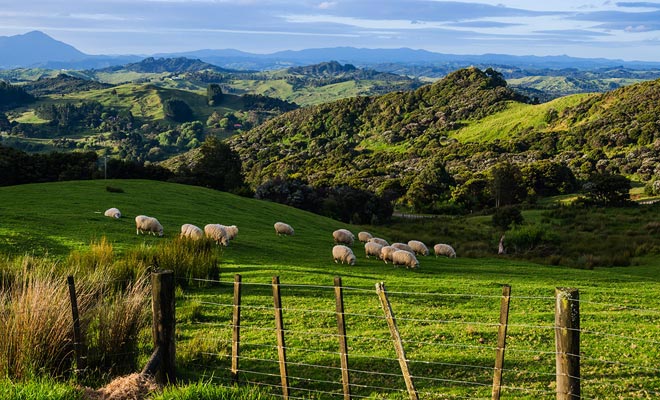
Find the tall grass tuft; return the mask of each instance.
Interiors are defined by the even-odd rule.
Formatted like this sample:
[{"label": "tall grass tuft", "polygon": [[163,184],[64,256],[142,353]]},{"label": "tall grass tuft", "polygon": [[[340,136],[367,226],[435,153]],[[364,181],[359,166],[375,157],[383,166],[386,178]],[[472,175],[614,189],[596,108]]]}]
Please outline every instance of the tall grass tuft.
[{"label": "tall grass tuft", "polygon": [[217,254],[217,245],[211,240],[207,238],[199,240],[194,240],[179,237],[161,246],[159,246],[155,254],[155,259],[156,267],[163,270],[172,270],[179,279],[179,283],[190,285],[194,283],[196,278],[216,280],[219,279],[219,260]]},{"label": "tall grass tuft", "polygon": [[[71,307],[65,278],[55,272],[55,267],[45,272],[30,271],[26,265],[24,273],[15,276],[11,284],[0,289],[0,299],[2,306],[2,318],[0,322],[0,335],[3,339],[0,343],[0,372],[5,376],[25,378],[35,374],[61,375],[70,368],[73,357],[71,333]],[[83,301],[81,309],[89,309],[88,304]]]}]

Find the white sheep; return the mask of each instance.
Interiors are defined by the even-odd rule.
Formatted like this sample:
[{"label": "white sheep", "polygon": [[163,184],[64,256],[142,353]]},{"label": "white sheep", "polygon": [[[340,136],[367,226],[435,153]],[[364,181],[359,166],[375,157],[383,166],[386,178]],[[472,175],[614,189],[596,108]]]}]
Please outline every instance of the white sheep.
[{"label": "white sheep", "polygon": [[220,224],[206,224],[204,230],[205,236],[210,238],[214,240],[218,245],[228,246],[229,242],[226,230],[224,226]]},{"label": "white sheep", "polygon": [[364,231],[362,231],[358,233],[358,239],[360,242],[365,243],[369,241],[369,239],[373,238],[373,236],[371,233]]},{"label": "white sheep", "polygon": [[109,208],[104,212],[104,216],[108,217],[117,218],[121,218],[121,213],[119,209],[115,208]]},{"label": "white sheep", "polygon": [[383,246],[377,243],[372,242],[368,242],[364,245],[365,249],[365,253],[367,258],[369,258],[369,256],[375,256],[379,258],[380,258],[381,250]]},{"label": "white sheep", "polygon": [[148,232],[154,235],[163,236],[163,227],[156,218],[143,215],[139,215],[135,217],[136,227],[136,234]]},{"label": "white sheep", "polygon": [[350,265],[355,265],[356,258],[352,250],[348,247],[344,245],[335,245],[332,250],[333,258],[336,263],[341,262],[342,264],[346,263]]},{"label": "white sheep", "polygon": [[275,231],[278,236],[285,235],[291,236],[294,235],[294,230],[290,225],[283,222],[276,222],[274,225]]},{"label": "white sheep", "polygon": [[404,250],[414,254],[415,253],[413,249],[408,244],[402,243],[397,242],[390,245],[400,250]]},{"label": "white sheep", "polygon": [[382,245],[383,246],[389,246],[389,242],[381,238],[379,238],[375,237],[370,239],[367,241],[377,243]]},{"label": "white sheep", "polygon": [[404,265],[408,268],[412,268],[413,269],[418,267],[419,263],[417,259],[414,254],[408,251],[404,250],[396,250],[392,255],[392,261],[395,266],[400,265]]},{"label": "white sheep", "polygon": [[452,246],[451,246],[447,244],[435,244],[433,248],[434,248],[434,252],[436,257],[440,255],[442,255],[450,258],[454,258],[456,257],[456,253]]},{"label": "white sheep", "polygon": [[201,228],[198,227],[192,224],[183,224],[181,227],[181,231],[180,236],[196,240],[202,239],[204,237],[204,233]]},{"label": "white sheep", "polygon": [[380,255],[380,259],[384,261],[387,265],[388,261],[392,261],[392,255],[395,251],[399,250],[394,247],[387,245],[388,246],[383,246],[381,249]]},{"label": "white sheep", "polygon": [[229,226],[225,226],[225,228],[228,240],[230,240],[230,241],[235,239],[238,233],[238,228],[236,225],[233,225]]},{"label": "white sheep", "polygon": [[338,229],[333,232],[333,237],[335,244],[343,244],[349,246],[353,246],[354,241],[355,237],[352,232],[346,229]]},{"label": "white sheep", "polygon": [[427,247],[423,242],[415,240],[411,240],[408,242],[408,246],[412,248],[416,255],[428,256],[429,255],[429,251]]}]

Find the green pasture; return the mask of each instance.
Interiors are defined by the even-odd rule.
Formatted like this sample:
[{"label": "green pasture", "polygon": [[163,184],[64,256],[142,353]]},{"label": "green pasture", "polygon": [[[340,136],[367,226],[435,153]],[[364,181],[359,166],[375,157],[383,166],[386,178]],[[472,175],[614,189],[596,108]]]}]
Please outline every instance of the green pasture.
[{"label": "green pasture", "polygon": [[579,94],[562,97],[546,103],[536,105],[514,102],[510,102],[507,108],[497,113],[490,115],[475,122],[468,123],[466,127],[460,129],[450,136],[462,142],[489,142],[497,139],[506,140],[529,129],[538,130],[544,130],[548,124],[547,118],[549,110],[554,110],[560,114],[564,109],[578,104],[587,98],[590,94]]},{"label": "green pasture", "polygon": [[[292,396],[317,399],[335,398],[341,392],[333,279],[339,275],[343,281],[351,375],[354,397],[377,399],[408,399],[374,285],[384,281],[400,330],[420,398],[490,398],[502,286],[511,285],[512,293],[502,398],[529,399],[553,399],[555,378],[554,331],[554,288],[571,287],[580,289],[582,393],[585,398],[656,398],[660,392],[659,356],[660,330],[660,262],[656,253],[640,257],[632,266],[585,269],[544,265],[501,257],[467,258],[460,251],[456,259],[419,256],[420,268],[408,270],[365,257],[360,242],[353,247],[358,260],[355,266],[337,264],[331,259],[332,231],[343,226],[356,233],[364,228],[391,241],[421,238],[428,244],[452,241],[442,224],[427,222],[408,229],[404,221],[385,227],[356,227],[289,207],[192,186],[137,180],[92,181],[48,183],[0,188],[0,252],[11,257],[26,254],[63,259],[73,250],[83,251],[104,236],[112,244],[117,257],[137,246],[160,246],[177,236],[182,223],[238,225],[239,235],[227,248],[216,248],[220,269],[220,282],[182,282],[177,292],[177,360],[181,381],[230,384],[232,282],[236,273],[243,276],[242,344],[239,377],[243,383],[250,382],[275,393],[279,384],[271,282],[273,276],[280,277]],[[136,234],[133,219],[138,213],[157,217],[164,226],[164,238]],[[443,220],[447,223],[474,224],[460,227],[467,236],[486,228],[487,220]],[[273,225],[278,220],[293,225],[295,236],[276,237]],[[118,207],[124,215],[120,220],[102,216],[109,207]],[[604,241],[598,221],[593,221],[593,241]],[[530,220],[542,222],[543,216],[530,214]]]}]

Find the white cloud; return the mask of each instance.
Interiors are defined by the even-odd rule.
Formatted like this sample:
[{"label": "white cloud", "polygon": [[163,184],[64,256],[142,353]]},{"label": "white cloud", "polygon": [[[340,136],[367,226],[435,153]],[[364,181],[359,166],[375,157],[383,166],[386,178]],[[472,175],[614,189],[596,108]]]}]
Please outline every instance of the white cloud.
[{"label": "white cloud", "polygon": [[321,2],[318,6],[319,9],[330,9],[336,7],[338,3],[334,1],[323,1],[325,2]]}]

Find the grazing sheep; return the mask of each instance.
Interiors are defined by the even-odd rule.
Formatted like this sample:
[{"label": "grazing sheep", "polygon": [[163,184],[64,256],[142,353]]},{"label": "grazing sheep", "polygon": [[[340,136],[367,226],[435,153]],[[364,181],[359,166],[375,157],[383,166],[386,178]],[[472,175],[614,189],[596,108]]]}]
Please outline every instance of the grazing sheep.
[{"label": "grazing sheep", "polygon": [[418,267],[419,263],[417,259],[414,254],[405,250],[396,250],[392,255],[392,261],[395,266],[404,265],[408,268],[412,268],[413,269]]},{"label": "grazing sheep", "polygon": [[196,240],[202,239],[204,237],[204,233],[201,228],[191,224],[183,224],[181,227],[181,232],[180,236]]},{"label": "grazing sheep", "polygon": [[143,215],[139,215],[135,217],[136,227],[136,234],[148,232],[154,235],[163,236],[163,227],[156,218]]},{"label": "grazing sheep", "polygon": [[285,223],[281,222],[276,222],[274,225],[275,231],[278,236],[285,235],[291,236],[294,235],[294,229],[289,225]]},{"label": "grazing sheep", "polygon": [[381,238],[372,238],[367,241],[372,242],[380,244],[383,246],[389,246],[389,243],[385,240]]},{"label": "grazing sheep", "polygon": [[450,245],[446,244],[435,244],[434,247],[434,252],[436,257],[440,255],[446,256],[450,258],[454,258],[456,257],[456,253],[454,249]]},{"label": "grazing sheep", "polygon": [[408,244],[402,243],[397,243],[399,242],[391,244],[391,246],[396,248],[400,250],[404,250],[414,254],[415,253],[413,249]]},{"label": "grazing sheep", "polygon": [[388,261],[392,261],[392,254],[398,250],[394,247],[387,245],[388,246],[384,246],[381,248],[380,259],[383,260],[387,265]]},{"label": "grazing sheep", "polygon": [[352,250],[348,247],[344,245],[335,245],[332,250],[333,258],[336,263],[341,262],[342,264],[346,263],[350,265],[355,265],[356,258]]},{"label": "grazing sheep", "polygon": [[229,241],[226,230],[224,226],[220,224],[207,224],[204,228],[204,232],[206,236],[212,239],[219,245],[228,246]]},{"label": "grazing sheep", "polygon": [[368,240],[373,238],[373,235],[370,233],[365,231],[362,231],[358,233],[358,240],[363,243],[370,241]]},{"label": "grazing sheep", "polygon": [[364,245],[365,249],[365,253],[367,258],[369,258],[369,256],[375,256],[379,258],[380,258],[381,250],[383,246],[377,243],[372,242],[368,242]]},{"label": "grazing sheep", "polygon": [[230,226],[225,226],[225,228],[227,235],[228,240],[230,240],[230,241],[235,239],[238,233],[238,229],[236,225],[232,225]]},{"label": "grazing sheep", "polygon": [[333,236],[335,244],[343,244],[349,246],[353,246],[354,241],[355,237],[354,236],[349,230],[343,229],[338,229],[333,232]]},{"label": "grazing sheep", "polygon": [[411,240],[408,242],[408,246],[412,248],[416,255],[428,256],[429,255],[429,251],[427,247],[423,242],[415,240]]},{"label": "grazing sheep", "polygon": [[121,213],[119,209],[115,208],[109,208],[104,212],[104,216],[108,217],[117,218],[121,218]]}]

